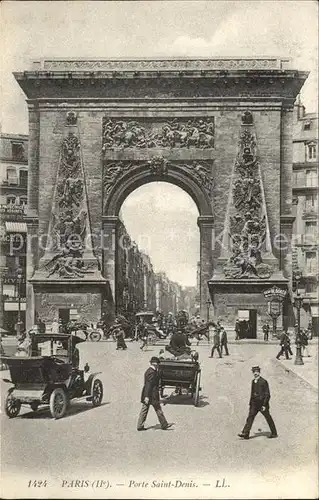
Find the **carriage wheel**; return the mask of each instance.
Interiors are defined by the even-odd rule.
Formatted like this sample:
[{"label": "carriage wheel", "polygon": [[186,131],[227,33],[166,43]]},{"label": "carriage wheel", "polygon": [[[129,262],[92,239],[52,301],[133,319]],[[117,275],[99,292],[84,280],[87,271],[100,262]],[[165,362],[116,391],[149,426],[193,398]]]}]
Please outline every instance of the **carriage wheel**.
[{"label": "carriage wheel", "polygon": [[101,340],[101,336],[102,337],[100,332],[96,330],[92,332],[91,332],[90,336],[90,340],[93,342],[99,342]]},{"label": "carriage wheel", "polygon": [[52,391],[50,398],[50,410],[52,418],[57,419],[59,419],[63,417],[65,413],[68,406],[68,397],[66,391],[61,388],[57,388]]},{"label": "carriage wheel", "polygon": [[19,413],[21,408],[21,404],[19,400],[16,399],[9,394],[6,399],[5,404],[5,410],[6,414],[9,418],[13,418],[17,416]]},{"label": "carriage wheel", "polygon": [[194,396],[194,406],[197,407],[199,403],[199,399],[200,383],[201,374],[200,371],[197,373],[196,380],[196,386]]},{"label": "carriage wheel", "polygon": [[102,383],[99,379],[95,379],[93,384],[92,395],[92,403],[93,407],[95,407],[101,405],[102,400],[103,396],[103,387]]}]

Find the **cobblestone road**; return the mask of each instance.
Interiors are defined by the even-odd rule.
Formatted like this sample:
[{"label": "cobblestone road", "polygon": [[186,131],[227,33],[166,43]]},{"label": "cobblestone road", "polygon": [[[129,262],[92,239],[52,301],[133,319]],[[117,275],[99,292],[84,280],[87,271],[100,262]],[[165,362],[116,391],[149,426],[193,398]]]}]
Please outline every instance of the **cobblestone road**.
[{"label": "cobblestone road", "polygon": [[[28,485],[30,480],[48,480],[48,488],[60,488],[62,497],[93,497],[92,489],[75,483],[63,485],[63,481],[100,479],[109,480],[112,487],[104,491],[97,489],[93,496],[111,498],[122,493],[123,498],[159,498],[165,495],[171,498],[266,498],[313,497],[316,490],[317,396],[298,379],[291,377],[273,360],[277,347],[270,345],[230,345],[230,356],[219,359],[209,359],[209,346],[199,346],[202,371],[202,390],[199,407],[195,408],[186,396],[174,399],[163,407],[166,418],[175,425],[169,431],[161,431],[154,412],[150,410],[147,422],[148,432],[136,432],[136,424],[140,406],[140,395],[144,372],[151,356],[158,354],[158,347],[149,347],[147,352],[141,352],[137,344],[129,342],[127,351],[116,351],[113,343],[85,343],[80,346],[83,365],[87,360],[93,371],[102,371],[101,377],[104,385],[104,401],[101,407],[93,408],[87,403],[73,403],[65,419],[53,421],[46,407],[34,413],[25,407],[17,418],[10,420],[1,412],[2,445],[1,454],[3,485],[2,497],[8,495],[8,489],[23,488],[24,496],[52,497],[54,489],[44,491]],[[255,363],[261,366],[263,375],[269,382],[272,396],[270,406],[279,434],[278,439],[269,440],[267,424],[261,415],[256,418],[249,441],[242,441],[237,437],[247,417],[251,375],[250,369]],[[179,487],[179,481],[188,482],[189,486]],[[130,482],[149,482],[147,487]],[[161,480],[168,484],[172,481],[173,486],[161,486]],[[7,387],[1,382],[2,394]]]}]

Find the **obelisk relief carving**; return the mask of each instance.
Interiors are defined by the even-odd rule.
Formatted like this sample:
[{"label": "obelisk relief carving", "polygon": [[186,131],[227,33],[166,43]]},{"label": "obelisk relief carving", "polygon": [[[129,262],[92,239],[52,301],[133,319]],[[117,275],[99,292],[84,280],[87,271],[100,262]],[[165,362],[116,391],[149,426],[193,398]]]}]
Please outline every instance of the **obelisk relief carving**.
[{"label": "obelisk relief carving", "polygon": [[47,245],[40,269],[47,279],[96,279],[98,270],[98,262],[93,254],[89,216],[89,209],[86,188],[86,184],[81,151],[81,145],[76,113],[68,112],[66,118],[66,123],[64,129],[64,137],[61,144],[60,154],[53,197],[52,207],[49,224]]},{"label": "obelisk relief carving", "polygon": [[225,234],[223,242],[222,257],[227,258],[223,270],[225,278],[232,279],[269,279],[273,272],[272,266],[264,260],[273,259],[271,248],[267,211],[262,178],[258,154],[257,142],[252,114],[247,110],[242,117],[238,151],[232,175],[225,225]]}]

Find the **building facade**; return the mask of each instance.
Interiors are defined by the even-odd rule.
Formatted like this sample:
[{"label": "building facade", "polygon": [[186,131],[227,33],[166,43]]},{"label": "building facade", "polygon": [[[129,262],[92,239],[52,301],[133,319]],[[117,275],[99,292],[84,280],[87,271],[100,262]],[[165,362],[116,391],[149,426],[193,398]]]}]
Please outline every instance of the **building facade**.
[{"label": "building facade", "polygon": [[157,309],[166,314],[170,311],[176,314],[178,310],[183,309],[183,294],[182,287],[178,284],[170,280],[164,272],[155,272],[153,265],[149,256],[144,252],[139,249],[137,244],[131,239],[122,220],[118,224],[117,230],[118,246],[116,270],[117,291],[116,302],[116,313],[120,313],[127,316],[134,315],[140,311],[155,311]]},{"label": "building facade", "polygon": [[[298,98],[295,105],[294,114],[293,155],[293,199],[295,214],[293,248],[293,273],[302,273],[298,288],[304,298],[303,306],[301,310],[301,327],[307,327],[310,323],[315,334],[318,335],[318,318],[319,314],[318,299],[318,209],[318,113],[307,113],[304,107]],[[295,296],[296,292],[296,283],[294,279],[293,287]]]},{"label": "building facade", "polygon": [[[292,258],[290,250],[278,243],[278,235],[284,234],[290,242],[292,235],[292,139],[294,102],[308,74],[290,68],[288,60],[274,58],[220,59],[130,60],[51,60],[35,61],[31,69],[14,75],[28,99],[30,140],[29,169],[28,236],[32,244],[28,251],[27,280],[28,322],[32,324],[34,311],[50,320],[58,317],[59,309],[77,307],[86,320],[93,321],[100,316],[103,300],[116,304],[116,267],[118,247],[114,246],[122,203],[130,193],[143,184],[154,181],[166,181],[181,187],[193,198],[199,210],[200,248],[200,308],[205,315],[207,298],[211,298],[213,315],[232,325],[239,311],[247,313],[255,325],[268,318],[267,307],[263,292],[274,285],[289,291]],[[290,292],[282,310],[285,326],[294,321]],[[94,236],[103,234],[103,248]]]},{"label": "building facade", "polygon": [[0,247],[0,267],[1,271],[0,282],[1,306],[0,304],[1,327],[10,332],[15,331],[19,316],[22,323],[21,328],[25,327],[26,297],[26,236],[27,228],[24,218],[26,214],[27,206],[28,162],[28,135],[4,134],[0,133],[0,140],[0,228],[1,232]]}]

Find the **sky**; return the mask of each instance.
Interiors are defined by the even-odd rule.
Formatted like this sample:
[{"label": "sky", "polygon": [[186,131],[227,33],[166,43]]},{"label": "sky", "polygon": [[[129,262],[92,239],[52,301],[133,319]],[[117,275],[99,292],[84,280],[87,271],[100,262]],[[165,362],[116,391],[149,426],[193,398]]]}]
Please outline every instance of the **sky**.
[{"label": "sky", "polygon": [[88,2],[76,1],[15,1],[4,0],[0,3],[2,32],[1,41],[1,123],[3,132],[28,133],[27,110],[22,93],[11,72],[28,69],[30,60],[42,57],[129,57],[202,56],[208,57],[229,56],[283,56],[291,58],[296,68],[310,70],[311,74],[304,87],[302,97],[309,112],[317,110],[318,73],[316,68],[318,59],[318,3],[314,0],[305,0],[207,1]]},{"label": "sky", "polygon": [[196,286],[197,261],[199,260],[199,229],[197,225],[197,219],[199,215],[197,207],[191,197],[179,187],[163,182],[152,182],[137,189],[127,197],[121,208],[121,214],[127,230],[131,237],[137,244],[140,250],[144,251],[150,256],[156,272],[165,271],[170,279],[184,286]]},{"label": "sky", "polygon": [[[24,95],[12,76],[12,72],[30,69],[30,60],[48,57],[156,57],[189,56],[208,57],[231,56],[278,56],[291,58],[293,68],[311,71],[302,91],[302,100],[308,112],[317,111],[318,79],[317,65],[318,59],[318,3],[314,0],[303,0],[207,1],[134,1],[130,2],[34,1],[13,1],[4,0],[0,3],[2,32],[0,53],[1,61],[0,85],[1,99],[1,111],[0,122],[3,133],[28,133],[28,118]],[[182,261],[193,269],[186,274],[186,266],[179,276],[186,284],[195,284],[197,254],[199,243],[192,240],[185,248],[181,245],[169,261],[165,260],[166,271],[171,279],[177,279],[176,270]],[[193,228],[194,205],[191,211],[187,194],[182,192],[177,196],[175,186],[166,186],[165,194],[171,200],[169,220],[179,221],[187,235]],[[146,206],[151,198],[161,199],[162,194],[161,187],[149,186],[138,194],[132,194],[128,202]],[[158,248],[152,244],[152,260],[160,264],[166,251],[161,244]],[[142,219],[128,222],[137,225],[137,234],[145,221],[145,212]],[[164,217],[163,207],[159,206],[157,220]],[[132,204],[132,212],[141,213]],[[172,234],[176,228],[173,224],[170,230]],[[183,252],[189,256],[182,256]]]}]

